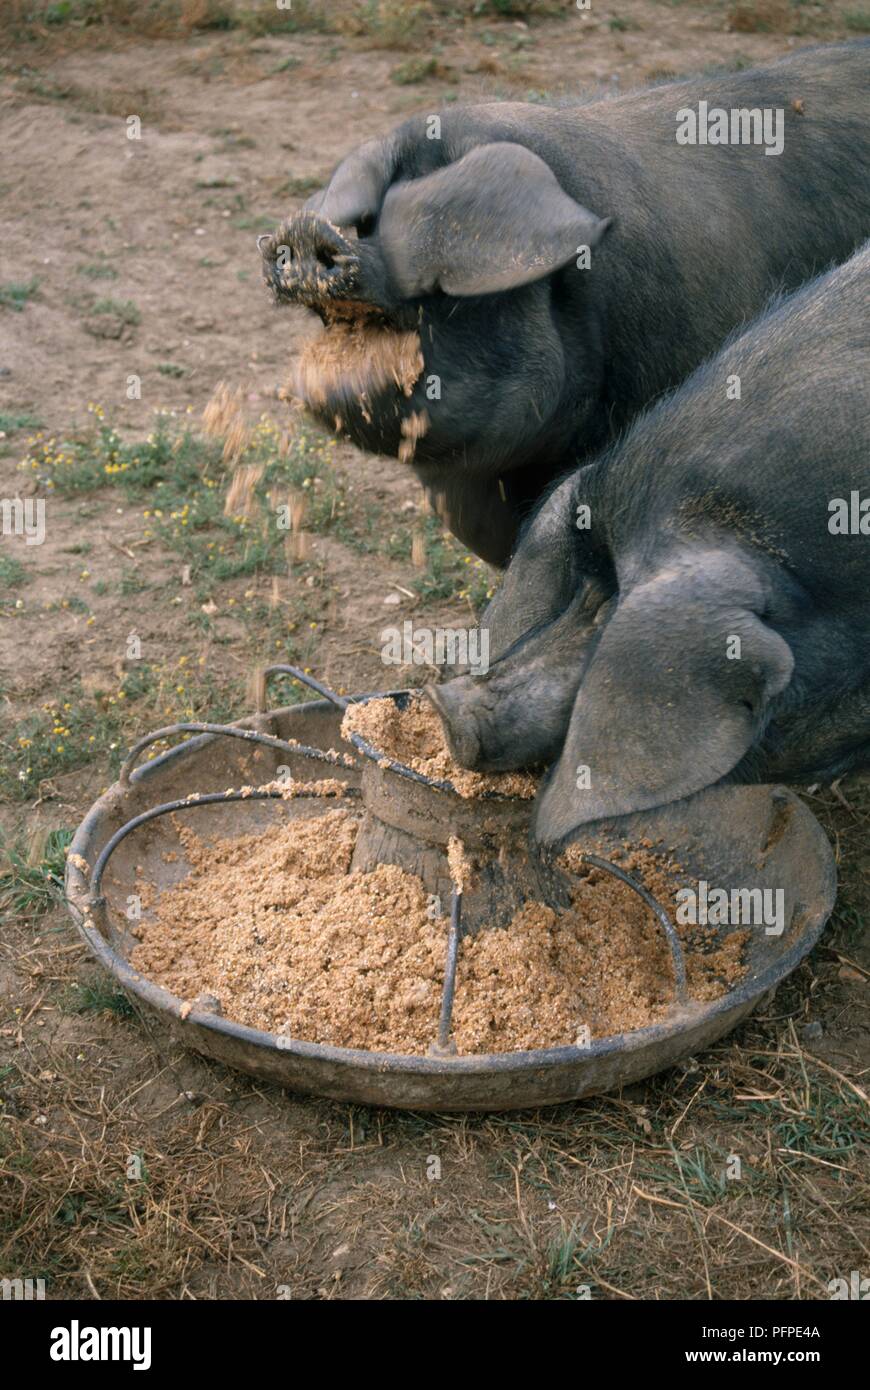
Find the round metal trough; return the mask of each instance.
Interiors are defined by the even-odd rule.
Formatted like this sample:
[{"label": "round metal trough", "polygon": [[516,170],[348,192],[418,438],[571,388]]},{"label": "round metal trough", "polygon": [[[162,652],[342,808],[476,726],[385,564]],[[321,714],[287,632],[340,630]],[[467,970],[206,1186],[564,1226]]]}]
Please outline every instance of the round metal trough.
[{"label": "round metal trough", "polygon": [[[640,1030],[592,1041],[589,1045],[483,1055],[393,1055],[290,1039],[246,1026],[181,1000],[134,969],[128,960],[136,943],[124,915],[128,897],[137,891],[136,870],[160,891],[183,878],[188,867],[172,821],[192,826],[205,841],[249,833],[283,818],[314,816],[336,802],[309,798],[227,800],[217,794],[232,788],[263,786],[288,768],[297,785],[333,776],[358,793],[364,775],[379,779],[378,805],[389,805],[391,784],[402,778],[401,795],[418,797],[419,825],[426,823],[425,802],[433,794],[439,798],[438,824],[468,814],[468,805],[446,787],[421,786],[340,738],[342,711],[333,700],[319,699],[238,720],[239,738],[202,732],[133,771],[130,759],[120,778],[93,806],[74,835],[67,866],[66,889],[69,910],[88,948],[150,1019],[185,1046],[207,1057],[291,1089],[343,1101],[421,1110],[462,1111],[502,1110],[559,1103],[609,1091],[656,1073],[709,1046],[739,1024],[805,957],[819,937],[834,903],[836,880],[832,850],[815,817],[790,790],[772,786],[724,786],[672,805],[584,828],[575,843],[598,857],[640,840],[674,856],[692,878],[727,890],[781,890],[784,930],[772,935],[759,925],[750,929],[745,976],[738,986],[711,1003],[676,1003],[667,1019]],[[337,751],[329,766],[309,756],[311,750]],[[173,816],[148,814],[167,802],[180,802]],[[273,742],[253,742],[244,734],[253,730]],[[119,837],[122,828],[139,816],[137,827]],[[97,867],[99,892],[95,897],[91,878]]]}]

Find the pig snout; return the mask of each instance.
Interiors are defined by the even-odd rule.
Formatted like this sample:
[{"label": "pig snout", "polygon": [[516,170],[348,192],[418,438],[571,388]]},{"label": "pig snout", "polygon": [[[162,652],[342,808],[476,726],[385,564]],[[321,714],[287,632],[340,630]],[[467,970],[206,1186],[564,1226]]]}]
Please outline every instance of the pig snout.
[{"label": "pig snout", "polygon": [[486,702],[484,688],[470,676],[463,675],[441,685],[428,685],[424,691],[440,716],[446,741],[452,758],[460,765],[473,770],[481,768],[482,743],[478,720],[483,713]]},{"label": "pig snout", "polygon": [[384,311],[391,307],[394,297],[388,288],[387,270],[378,248],[371,242],[352,241],[325,219],[312,212],[304,211],[283,224],[273,233],[258,237],[257,242],[264,264],[264,280],[277,300],[298,303],[321,313],[351,313],[359,307]]},{"label": "pig snout", "polygon": [[577,650],[582,635],[579,631],[567,650],[559,648],[557,636],[551,650],[546,635],[495,665],[484,677],[461,676],[437,686],[427,687],[427,693],[440,714],[449,751],[460,765],[476,771],[501,772],[544,765],[557,756],[564,737],[585,658]]},{"label": "pig snout", "polygon": [[310,213],[302,213],[280,226],[273,234],[259,237],[257,244],[263,258],[266,282],[278,298],[291,300],[315,308],[329,301],[354,298],[359,288],[360,265],[352,244],[325,220]]},{"label": "pig snout", "polygon": [[[588,587],[580,584],[579,591],[562,614],[516,643],[481,676],[462,675],[426,690],[440,715],[450,752],[459,764],[474,770],[496,772],[541,766],[553,761],[561,749],[576,694],[606,613],[612,612],[613,599],[590,609]],[[519,551],[514,563],[521,566],[523,556]]]}]

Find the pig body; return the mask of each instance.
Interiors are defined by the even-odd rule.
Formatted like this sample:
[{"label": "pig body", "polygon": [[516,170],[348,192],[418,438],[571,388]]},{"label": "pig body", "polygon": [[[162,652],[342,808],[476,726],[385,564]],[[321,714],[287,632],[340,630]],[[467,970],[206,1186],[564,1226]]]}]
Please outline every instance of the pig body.
[{"label": "pig body", "polygon": [[774,306],[666,399],[638,419],[621,442],[556,486],[531,520],[501,586],[482,621],[490,629],[491,666],[485,678],[462,676],[432,691],[456,756],[469,767],[503,769],[556,760],[540,793],[535,825],[541,841],[558,841],[581,823],[668,803],[719,781],[828,779],[870,761],[870,241],[849,261]]},{"label": "pig body", "polygon": [[[521,519],[554,480],[615,438],[641,409],[686,378],[737,326],[756,317],[773,291],[792,289],[853,252],[870,232],[870,43],[861,41],[803,52],[765,69],[669,84],[614,100],[559,107],[505,103],[445,109],[437,118],[419,116],[347,156],[323,193],[261,247],[275,294],[315,308],[327,323],[363,312],[388,331],[419,332],[422,366],[415,384],[377,381],[368,393],[338,379],[307,403],[330,426],[336,421],[365,449],[399,455],[413,416],[413,466],[442,518],[469,547],[494,564],[507,563]],[[766,153],[762,144],[678,144],[679,113],[695,110],[705,101],[711,109],[781,112],[782,153]],[[293,263],[282,269],[275,260],[282,246]],[[577,252],[590,247],[588,269]]]}]

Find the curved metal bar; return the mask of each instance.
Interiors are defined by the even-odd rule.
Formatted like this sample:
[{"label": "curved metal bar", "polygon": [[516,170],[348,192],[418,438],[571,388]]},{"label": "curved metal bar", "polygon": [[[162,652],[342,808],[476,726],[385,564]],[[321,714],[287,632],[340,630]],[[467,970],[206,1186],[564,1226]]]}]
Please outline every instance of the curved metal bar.
[{"label": "curved metal bar", "polygon": [[610,861],[585,852],[581,857],[581,861],[609,873],[633,889],[656,915],[664,929],[670,948],[675,978],[675,989],[677,1000],[681,1005],[688,1003],[687,979],[684,952],[677,932],[668,915],[653,896],[640,881]]},{"label": "curved metal bar", "polygon": [[294,753],[333,765],[351,769],[354,765],[340,754],[286,741],[256,730],[243,729],[233,725],[224,725],[199,722],[183,722],[151,732],[136,743],[128,754],[119,772],[119,781],[122,786],[129,786],[131,772],[141,752],[155,742],[182,732],[205,733],[239,738],[290,753]]},{"label": "curved metal bar", "polygon": [[[405,764],[384,754],[358,733],[350,733],[348,741],[366,757],[375,762],[381,767],[407,779],[438,790],[450,792],[458,796],[462,795],[451,781],[443,779],[435,779],[419,772]],[[503,801],[517,799],[496,791],[484,791],[475,800],[494,800]],[[367,700],[350,702],[354,704],[365,704]],[[394,698],[389,696],[374,696],[368,698]]]},{"label": "curved metal bar", "polygon": [[[281,791],[253,788],[249,791],[236,791],[232,789],[219,793],[198,793],[154,807],[132,818],[119,828],[106,843],[95,862],[90,878],[91,896],[89,901],[92,908],[100,901],[100,891],[103,874],[107,863],[114,851],[127,835],[140,826],[165,814],[198,806],[233,801],[250,801],[272,799],[292,800],[300,797],[321,795],[303,787],[293,791],[293,797],[285,798]],[[341,795],[359,796],[359,789],[348,786]]]},{"label": "curved metal bar", "polygon": [[450,1036],[458,959],[459,944],[462,936],[461,915],[462,893],[454,888],[452,896],[451,913],[442,997],[437,1040],[430,1048],[430,1055],[445,1056],[456,1054],[456,1047],[451,1041]]},{"label": "curved metal bar", "polygon": [[[352,702],[334,692],[329,688],[299,668],[291,665],[277,664],[268,667],[262,672],[263,682],[263,692],[265,692],[265,685],[271,675],[276,674],[287,674],[313,690],[342,710],[346,710]],[[260,709],[260,713],[266,712]]]},{"label": "curved metal bar", "polygon": [[359,733],[351,733],[349,741],[368,758],[374,761],[381,767],[385,767],[390,771],[414,781],[437,789],[455,792],[455,788],[451,782],[445,780],[433,779],[396,760],[389,757],[375,747]]}]

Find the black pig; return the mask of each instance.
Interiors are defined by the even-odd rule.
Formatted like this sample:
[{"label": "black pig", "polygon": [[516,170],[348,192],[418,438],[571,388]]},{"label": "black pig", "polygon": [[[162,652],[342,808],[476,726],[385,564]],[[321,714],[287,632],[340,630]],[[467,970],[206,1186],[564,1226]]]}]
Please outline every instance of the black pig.
[{"label": "black pig", "polygon": [[[323,421],[340,424],[362,448],[409,457],[433,504],[456,535],[485,560],[504,566],[515,543],[518,522],[554,479],[600,450],[644,407],[681,381],[777,291],[792,289],[853,252],[870,232],[870,44],[862,41],[806,51],[767,68],[664,85],[616,100],[555,107],[511,103],[470,106],[410,119],[385,138],[364,143],[338,166],[328,186],[272,236],[261,238],[267,280],[279,298],[300,302],[320,313],[335,341],[325,378],[320,366],[302,375],[298,391]],[[676,135],[701,102],[754,119],[780,112],[782,144],[681,144]],[[422,357],[391,359],[388,339],[418,334]],[[341,365],[346,344],[354,348],[345,370]]]},{"label": "black pig", "polygon": [[521,768],[558,757],[539,794],[534,831],[542,842],[558,841],[581,823],[665,804],[720,781],[795,781],[835,777],[870,760],[870,241],[851,260],[783,300],[633,425],[624,440],[559,484],[534,515],[485,617],[495,660],[484,678],[462,676],[431,690],[457,758],[472,768]]}]

